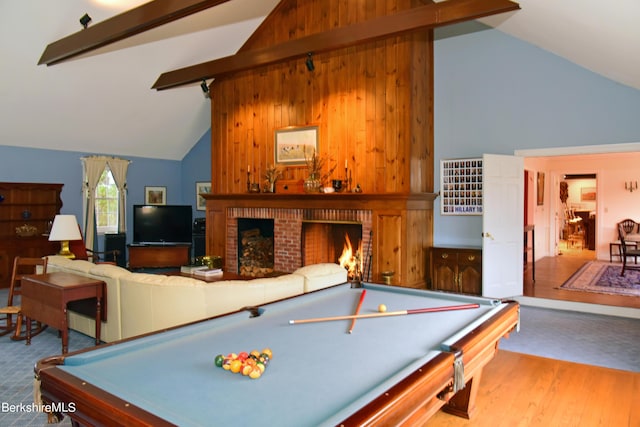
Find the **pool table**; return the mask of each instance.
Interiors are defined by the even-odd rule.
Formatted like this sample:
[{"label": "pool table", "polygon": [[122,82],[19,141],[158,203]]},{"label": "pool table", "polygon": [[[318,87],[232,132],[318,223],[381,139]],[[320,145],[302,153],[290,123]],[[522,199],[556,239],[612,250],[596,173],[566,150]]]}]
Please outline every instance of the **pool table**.
[{"label": "pool table", "polygon": [[[78,423],[89,425],[252,425],[305,426],[415,425],[423,422],[441,408],[464,417],[471,417],[483,367],[494,357],[500,339],[510,333],[519,323],[519,305],[515,302],[365,283],[358,287],[346,283],[318,291],[187,325],[42,360],[36,366],[36,386],[44,403],[52,404],[53,412],[64,412]],[[271,348],[273,356],[261,378],[253,379],[214,366],[215,355]],[[371,314],[378,311],[379,304],[385,304],[389,312],[477,303],[478,308],[358,319],[351,334],[351,320],[328,321],[294,324],[289,321],[353,314],[364,289],[366,293],[359,314]]]}]

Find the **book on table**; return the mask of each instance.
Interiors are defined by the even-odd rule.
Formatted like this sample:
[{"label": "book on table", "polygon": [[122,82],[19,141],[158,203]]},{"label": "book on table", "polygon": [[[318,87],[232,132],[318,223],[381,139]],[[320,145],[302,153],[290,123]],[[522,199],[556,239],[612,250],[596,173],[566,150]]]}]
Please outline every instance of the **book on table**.
[{"label": "book on table", "polygon": [[185,266],[181,266],[180,271],[182,273],[189,274],[193,274],[195,271],[208,269],[210,268],[206,265],[183,265]]},{"label": "book on table", "polygon": [[210,277],[222,275],[223,273],[222,269],[218,268],[208,268],[204,269],[196,270],[193,273],[194,276],[206,277]]}]

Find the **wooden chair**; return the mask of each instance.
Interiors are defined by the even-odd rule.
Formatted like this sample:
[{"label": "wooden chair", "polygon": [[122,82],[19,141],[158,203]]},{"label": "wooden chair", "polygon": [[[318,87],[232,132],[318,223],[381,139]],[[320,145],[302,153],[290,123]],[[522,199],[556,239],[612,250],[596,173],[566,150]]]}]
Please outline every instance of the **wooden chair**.
[{"label": "wooden chair", "polygon": [[[22,319],[21,306],[14,303],[14,297],[21,295],[21,278],[26,275],[38,273],[37,269],[38,265],[42,267],[42,274],[46,273],[47,263],[47,258],[42,258],[15,257],[13,266],[13,270],[10,283],[7,306],[0,308],[0,313],[5,316],[3,325],[0,325],[0,336],[13,332],[12,340],[21,340],[26,339],[26,334],[22,334]],[[46,326],[44,327],[38,323],[36,330],[31,333],[32,336],[41,332]],[[30,328],[33,325],[25,325]],[[13,320],[15,315],[15,323]]]},{"label": "wooden chair", "polygon": [[640,270],[640,265],[635,264],[631,265],[627,265],[627,258],[631,256],[635,258],[637,264],[637,257],[640,256],[640,249],[637,248],[637,246],[633,248],[627,245],[625,241],[626,234],[625,227],[621,221],[618,225],[618,229],[620,244],[622,263],[623,263],[621,272],[621,276],[624,276],[625,270]]},{"label": "wooden chair", "polygon": [[[119,254],[119,250],[103,251],[94,251],[86,247],[83,237],[81,240],[70,241],[69,244],[70,251],[74,254],[76,260],[90,260],[94,263],[104,263],[117,265],[117,257]],[[83,236],[81,229],[79,234]]]},{"label": "wooden chair", "polygon": [[634,220],[630,219],[626,219],[624,220],[623,220],[618,223],[623,229],[625,233],[625,235],[631,233],[637,232],[637,224]]}]

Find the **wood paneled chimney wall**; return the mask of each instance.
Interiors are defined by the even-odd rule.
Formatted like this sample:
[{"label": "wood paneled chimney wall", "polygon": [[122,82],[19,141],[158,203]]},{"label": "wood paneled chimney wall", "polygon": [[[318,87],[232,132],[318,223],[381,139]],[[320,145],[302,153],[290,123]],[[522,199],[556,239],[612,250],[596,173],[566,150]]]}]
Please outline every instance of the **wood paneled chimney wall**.
[{"label": "wood paneled chimney wall", "polygon": [[[373,213],[372,235],[373,275],[378,280],[382,271],[395,271],[394,284],[418,287],[426,287],[428,249],[431,245],[433,217],[433,34],[430,29],[365,44],[312,55],[316,70],[309,72],[303,60],[272,65],[216,79],[211,85],[212,143],[212,195],[207,198],[207,243],[209,253],[221,254],[224,249],[226,209],[235,206],[322,206],[326,203],[341,209],[371,209]],[[282,127],[318,125],[320,154],[328,156],[330,166],[337,165],[332,178],[345,179],[345,161],[351,174],[353,185],[360,184],[362,195],[289,195],[247,194],[247,171],[253,177],[260,176],[274,160],[274,132]],[[343,26],[424,4],[415,0],[362,0],[343,2],[324,0],[302,1],[282,1],[242,49],[252,49],[297,38],[330,28]],[[283,179],[296,180],[307,178],[306,167],[288,167]],[[391,195],[393,203],[384,202]]]},{"label": "wood paneled chimney wall", "polygon": [[[315,71],[308,71],[304,61],[293,61],[244,72],[214,81],[211,86],[212,132],[212,191],[216,193],[237,193],[246,191],[247,166],[253,178],[261,176],[269,165],[274,163],[274,131],[285,127],[319,125],[319,150],[330,157],[329,165],[337,165],[333,178],[344,179],[345,161],[352,176],[353,185],[358,184],[368,193],[433,192],[433,124],[432,31],[426,30],[391,39],[313,56]],[[242,49],[251,49],[299,37],[332,26],[347,26],[352,23],[411,7],[416,1],[360,1],[341,2],[325,1],[286,1],[281,3],[265,21]],[[307,170],[302,167],[289,167],[285,173],[285,179],[305,179]]]}]

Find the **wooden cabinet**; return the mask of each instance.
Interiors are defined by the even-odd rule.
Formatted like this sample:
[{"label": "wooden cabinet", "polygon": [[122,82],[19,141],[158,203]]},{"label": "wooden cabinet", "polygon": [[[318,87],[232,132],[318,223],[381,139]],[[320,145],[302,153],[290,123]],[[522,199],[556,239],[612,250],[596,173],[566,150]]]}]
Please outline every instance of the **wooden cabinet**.
[{"label": "wooden cabinet", "polygon": [[452,292],[481,295],[482,293],[482,252],[480,248],[440,247],[433,247],[431,251],[431,278],[430,289]]},{"label": "wooden cabinet", "polygon": [[129,255],[129,269],[148,268],[177,267],[190,264],[190,245],[155,246],[153,245],[146,246],[134,245],[128,245]]},{"label": "wooden cabinet", "polygon": [[[62,204],[60,196],[63,184],[21,183],[13,183],[1,182],[0,187],[0,287],[7,287],[9,283],[14,256],[39,257],[56,253],[59,248],[59,242],[49,242],[47,233],[49,228],[49,224],[60,211]],[[16,227],[32,228],[33,232],[22,236],[17,233]]]}]

